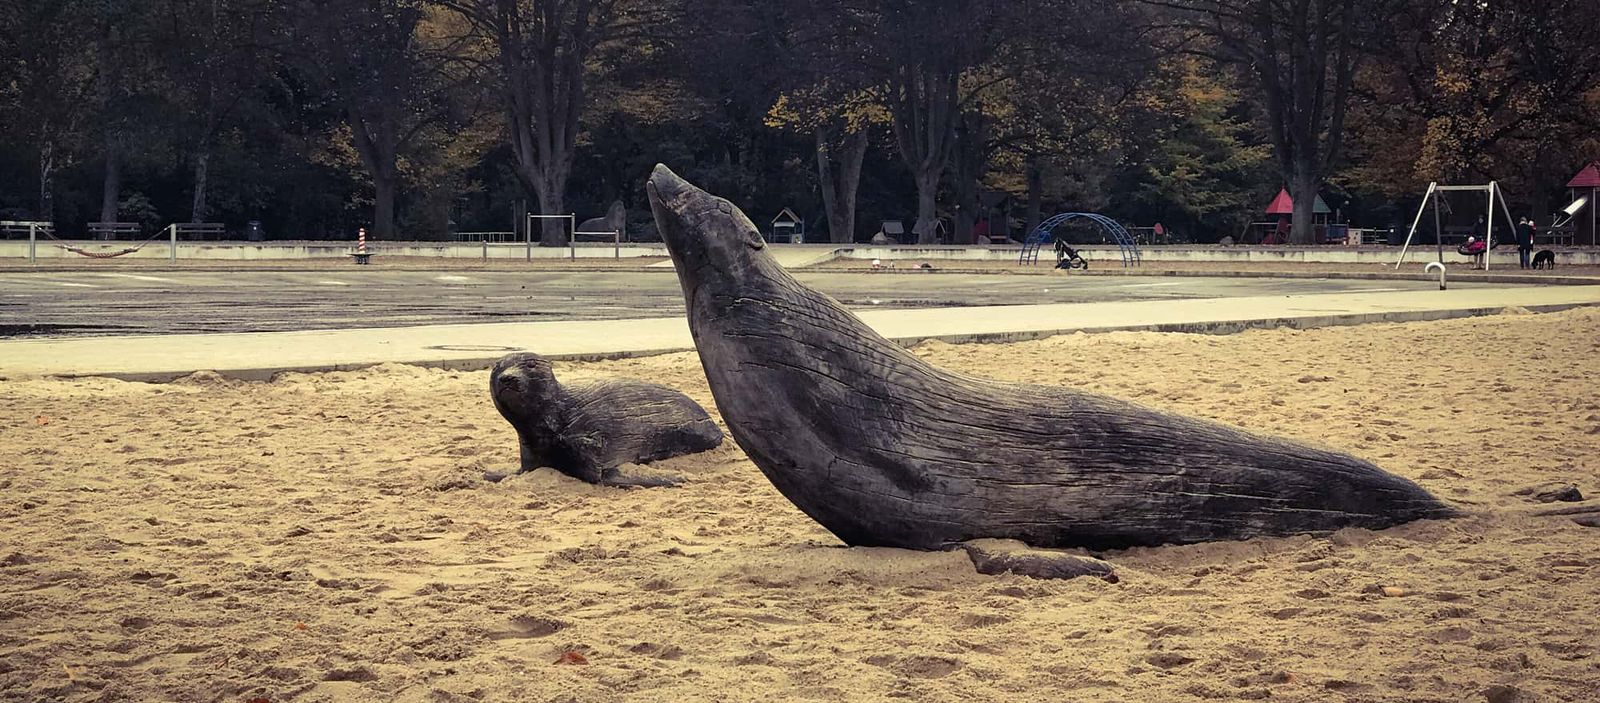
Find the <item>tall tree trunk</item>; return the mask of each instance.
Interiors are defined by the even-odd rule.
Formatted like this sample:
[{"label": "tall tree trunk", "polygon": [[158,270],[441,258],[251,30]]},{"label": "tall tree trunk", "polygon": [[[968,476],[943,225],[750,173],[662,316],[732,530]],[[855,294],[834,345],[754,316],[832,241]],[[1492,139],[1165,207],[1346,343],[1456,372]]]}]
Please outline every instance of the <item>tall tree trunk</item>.
[{"label": "tall tree trunk", "polygon": [[[120,156],[116,136],[108,131],[105,142],[104,176],[100,222],[117,222],[119,207],[121,179],[120,166]],[[101,237],[110,240],[114,235],[107,233]]]},{"label": "tall tree trunk", "polygon": [[373,181],[375,192],[373,225],[370,238],[388,241],[396,240],[396,202],[398,187],[398,176],[391,167],[387,172],[373,173]]},{"label": "tall tree trunk", "polygon": [[1024,238],[1032,234],[1042,223],[1043,170],[1035,157],[1029,157],[1026,167],[1027,190],[1028,194],[1026,217],[1026,230],[1024,234]]},{"label": "tall tree trunk", "polygon": [[917,244],[932,244],[937,242],[937,227],[938,223],[936,209],[937,192],[943,169],[942,165],[920,171],[915,174],[918,198],[917,219],[913,229],[917,233]]},{"label": "tall tree trunk", "polygon": [[[194,188],[191,212],[191,223],[204,223],[208,215],[207,208],[207,194],[209,167],[213,139],[219,119],[214,88],[208,81],[206,91],[206,106],[202,122],[202,132],[196,148],[194,171]],[[213,1],[212,10],[212,21],[215,23],[216,6]]]},{"label": "tall tree trunk", "polygon": [[981,180],[984,174],[986,157],[984,146],[986,139],[984,119],[980,113],[966,113],[962,117],[956,145],[954,162],[955,194],[957,209],[951,243],[977,243],[973,228],[982,215],[981,192]]},{"label": "tall tree trunk", "polygon": [[[565,195],[568,174],[564,172],[542,177],[536,184],[535,191],[539,201],[541,214],[566,214]],[[550,218],[541,218],[539,244],[543,247],[561,247],[567,245],[568,231],[567,220]]]},{"label": "tall tree trunk", "polygon": [[201,223],[206,221],[207,213],[207,205],[206,201],[208,177],[209,153],[208,146],[203,148],[196,156],[194,168],[194,190],[192,203],[191,218],[191,223]]},{"label": "tall tree trunk", "polygon": [[1320,179],[1315,164],[1298,164],[1291,194],[1293,201],[1293,213],[1289,243],[1299,245],[1317,244],[1314,221],[1315,217],[1315,204],[1320,183]]},{"label": "tall tree trunk", "polygon": [[834,130],[820,126],[816,132],[818,175],[829,226],[829,238],[832,243],[849,243],[854,241],[857,197],[860,176],[868,139],[867,132],[861,130],[845,135],[843,145],[838,151],[839,160],[836,173],[833,155],[835,148]]},{"label": "tall tree trunk", "polygon": [[53,139],[45,139],[40,146],[39,181],[39,210],[34,219],[41,221],[48,222],[54,222],[54,205],[53,200],[55,165],[55,143]]}]

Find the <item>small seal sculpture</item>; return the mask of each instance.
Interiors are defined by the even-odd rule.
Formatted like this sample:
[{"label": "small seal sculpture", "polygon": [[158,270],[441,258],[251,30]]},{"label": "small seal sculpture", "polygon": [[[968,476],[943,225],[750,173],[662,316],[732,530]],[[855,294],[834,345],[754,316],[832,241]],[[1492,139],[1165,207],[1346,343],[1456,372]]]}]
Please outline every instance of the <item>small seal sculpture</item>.
[{"label": "small seal sculpture", "polygon": [[[490,373],[490,392],[496,408],[518,433],[521,456],[520,473],[548,466],[570,476],[593,484],[630,487],[674,486],[679,482],[671,478],[623,475],[618,467],[627,463],[646,463],[719,447],[724,435],[702,407],[680,392],[658,384],[618,379],[563,385],[556,380],[550,362],[532,353],[508,355],[497,362]],[[489,480],[498,480],[504,476],[489,474]]]},{"label": "small seal sculpture", "polygon": [[1056,577],[1111,573],[1108,563],[1064,555],[1065,565],[1031,557],[993,558],[989,547],[997,540],[1019,541],[1033,548],[1105,549],[1331,531],[1346,527],[1382,528],[1417,519],[1454,517],[1458,512],[1413,483],[1354,457],[1068,388],[993,382],[936,368],[878,334],[832,299],[802,285],[771,258],[757,229],[742,212],[657,165],[646,187],[654,216],[678,272],[693,338],[714,398],[734,440],[783,495],[848,545],[933,549],[966,548],[981,572],[1015,571]]}]

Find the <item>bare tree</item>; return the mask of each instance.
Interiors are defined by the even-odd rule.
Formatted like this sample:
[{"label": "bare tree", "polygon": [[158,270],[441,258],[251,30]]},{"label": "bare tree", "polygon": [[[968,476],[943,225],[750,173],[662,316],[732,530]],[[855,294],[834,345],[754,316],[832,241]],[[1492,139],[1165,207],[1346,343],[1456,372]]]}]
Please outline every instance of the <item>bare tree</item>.
[{"label": "bare tree", "polygon": [[0,7],[0,26],[14,28],[0,37],[0,67],[10,78],[0,81],[0,120],[23,133],[38,155],[36,219],[51,221],[55,217],[54,195],[56,174],[67,159],[65,145],[85,122],[95,70],[92,45],[82,42],[74,28],[88,20],[83,3],[70,0],[20,0]]},{"label": "bare tree", "polygon": [[204,222],[208,214],[208,194],[211,160],[218,136],[234,121],[242,103],[266,72],[256,49],[268,38],[262,35],[268,30],[249,0],[165,0],[159,9],[158,30],[167,63],[166,69],[174,88],[172,97],[187,118],[185,141],[192,160],[191,222]]},{"label": "bare tree", "polygon": [[1345,118],[1354,77],[1373,27],[1384,15],[1388,0],[1141,0],[1162,13],[1155,28],[1172,33],[1174,46],[1246,72],[1265,106],[1265,118],[1280,172],[1295,197],[1291,243],[1314,244],[1313,211],[1316,193],[1342,155]]},{"label": "bare tree", "polygon": [[463,105],[456,92],[471,81],[471,73],[456,70],[459,38],[433,42],[419,32],[428,10],[421,0],[298,0],[290,20],[292,42],[282,50],[301,71],[330,95],[345,115],[355,150],[372,181],[374,190],[373,234],[379,238],[392,238],[396,232],[396,205],[401,182],[400,159],[434,126],[463,119]]},{"label": "bare tree", "polygon": [[[492,62],[498,68],[509,139],[523,185],[537,196],[543,214],[566,214],[567,186],[574,160],[586,96],[586,81],[591,58],[605,44],[643,36],[669,16],[671,3],[646,0],[434,0],[468,20],[492,47]],[[565,246],[566,231],[549,223],[542,229],[540,241],[543,246]]]}]

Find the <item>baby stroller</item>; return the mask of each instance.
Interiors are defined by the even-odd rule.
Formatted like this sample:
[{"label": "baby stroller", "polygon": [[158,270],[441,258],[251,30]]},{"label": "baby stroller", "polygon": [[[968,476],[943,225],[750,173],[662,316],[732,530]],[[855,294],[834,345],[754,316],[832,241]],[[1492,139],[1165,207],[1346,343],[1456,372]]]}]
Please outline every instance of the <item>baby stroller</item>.
[{"label": "baby stroller", "polygon": [[1055,242],[1055,251],[1058,261],[1055,268],[1068,270],[1073,269],[1088,270],[1088,263],[1080,254],[1063,240],[1058,238]]}]

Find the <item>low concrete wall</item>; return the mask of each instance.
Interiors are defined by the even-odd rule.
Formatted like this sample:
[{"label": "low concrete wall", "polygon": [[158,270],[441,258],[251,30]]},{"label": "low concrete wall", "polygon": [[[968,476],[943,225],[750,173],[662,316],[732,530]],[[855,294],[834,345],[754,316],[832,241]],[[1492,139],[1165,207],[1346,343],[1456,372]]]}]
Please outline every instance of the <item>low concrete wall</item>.
[{"label": "low concrete wall", "polygon": [[[1318,263],[1331,264],[1393,264],[1400,255],[1400,247],[1300,247],[1278,246],[1221,247],[1214,245],[1171,245],[1140,247],[1141,259],[1146,262]],[[971,247],[912,246],[857,246],[838,250],[841,258],[897,260],[916,259],[959,261],[1016,261],[1020,253],[1020,246]],[[1554,250],[1558,265],[1600,265],[1600,248],[1564,248]],[[1117,262],[1121,260],[1121,251],[1115,246],[1085,245],[1077,249],[1085,258],[1096,261]],[[1501,247],[1494,252],[1490,267],[1519,266],[1516,249]],[[1407,255],[1407,262],[1426,262],[1438,259],[1437,250],[1431,247],[1413,247]],[[1444,251],[1445,263],[1468,263],[1470,258],[1459,254],[1451,247]],[[1054,260],[1054,252],[1048,246],[1040,252],[1041,260]]]},{"label": "low concrete wall", "polygon": [[[389,256],[482,259],[566,259],[664,257],[668,254],[662,244],[626,244],[580,243],[573,247],[530,247],[520,244],[491,244],[439,242],[386,242],[379,244],[369,244],[369,251],[378,259]],[[179,242],[177,256],[181,260],[254,261],[266,260],[346,258],[355,249],[352,242],[276,241],[271,242]],[[166,259],[171,256],[170,242],[156,239],[135,252],[118,258]],[[56,241],[39,241],[35,249],[38,260],[80,259],[81,255],[59,248]],[[61,242],[93,252],[113,252],[138,245],[132,242],[76,241]],[[0,240],[0,258],[27,258],[29,245],[27,240]]]}]

